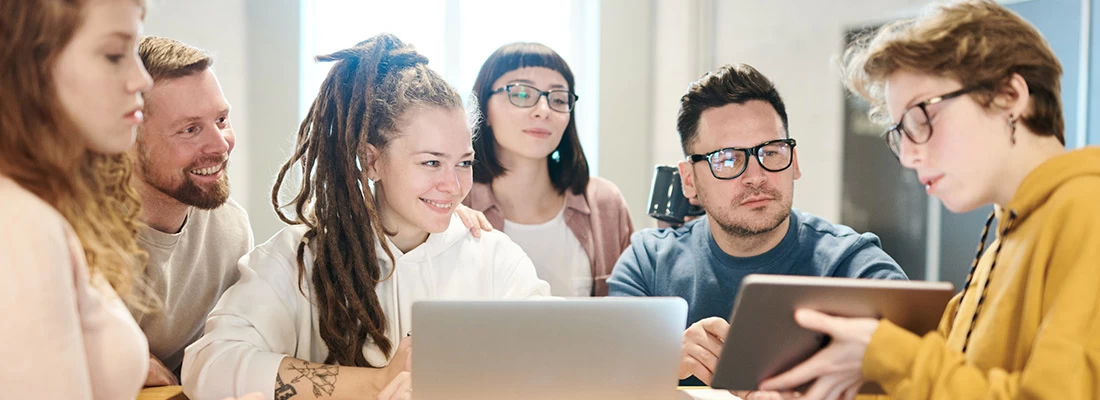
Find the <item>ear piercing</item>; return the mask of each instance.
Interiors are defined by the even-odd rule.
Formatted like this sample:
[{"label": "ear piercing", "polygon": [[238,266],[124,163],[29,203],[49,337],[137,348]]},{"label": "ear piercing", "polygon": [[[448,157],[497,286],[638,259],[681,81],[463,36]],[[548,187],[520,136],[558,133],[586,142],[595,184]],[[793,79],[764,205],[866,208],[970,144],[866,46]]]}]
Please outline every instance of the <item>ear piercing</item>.
[{"label": "ear piercing", "polygon": [[1009,116],[1008,123],[1011,133],[1010,137],[1012,145],[1016,144],[1016,140],[1015,135],[1018,118],[1011,114]]}]

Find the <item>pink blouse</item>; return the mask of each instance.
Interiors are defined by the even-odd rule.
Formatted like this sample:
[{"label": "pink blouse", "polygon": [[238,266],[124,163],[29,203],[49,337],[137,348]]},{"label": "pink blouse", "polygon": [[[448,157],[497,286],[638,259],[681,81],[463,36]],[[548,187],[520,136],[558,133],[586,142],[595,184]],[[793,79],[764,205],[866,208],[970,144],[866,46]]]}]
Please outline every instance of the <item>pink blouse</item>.
[{"label": "pink blouse", "polygon": [[97,275],[90,277],[82,246],[68,223],[55,209],[7,177],[0,175],[0,306],[3,311],[3,324],[0,328],[0,387],[5,399],[135,399],[144,384],[149,361],[148,344],[142,332],[123,303],[103,277]]}]

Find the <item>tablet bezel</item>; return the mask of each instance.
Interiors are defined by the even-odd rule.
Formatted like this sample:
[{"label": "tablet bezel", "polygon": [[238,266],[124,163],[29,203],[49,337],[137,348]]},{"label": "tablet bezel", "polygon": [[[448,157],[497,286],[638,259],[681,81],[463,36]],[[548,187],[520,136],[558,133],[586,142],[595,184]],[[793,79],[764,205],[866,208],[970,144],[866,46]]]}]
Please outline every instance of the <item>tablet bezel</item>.
[{"label": "tablet bezel", "polygon": [[[711,383],[711,387],[734,390],[756,390],[760,381],[785,371],[810,357],[827,343],[827,336],[799,327],[793,318],[794,310],[800,308],[814,309],[828,314],[850,317],[884,318],[901,327],[920,335],[936,329],[948,302],[955,295],[954,284],[947,282],[907,281],[754,274],[744,277],[729,320],[731,325]],[[883,393],[878,384],[870,383],[861,388],[860,393]],[[804,392],[808,384],[798,389]]]}]

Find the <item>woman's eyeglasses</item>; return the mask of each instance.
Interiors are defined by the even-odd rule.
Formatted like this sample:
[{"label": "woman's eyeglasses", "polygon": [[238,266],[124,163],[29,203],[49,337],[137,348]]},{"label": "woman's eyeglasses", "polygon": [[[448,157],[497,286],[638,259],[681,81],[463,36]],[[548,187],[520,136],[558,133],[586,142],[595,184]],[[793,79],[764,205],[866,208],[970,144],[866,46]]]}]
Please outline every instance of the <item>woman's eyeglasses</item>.
[{"label": "woman's eyeglasses", "polygon": [[513,83],[497,89],[491,94],[506,93],[510,103],[518,107],[525,108],[535,107],[541,97],[545,96],[550,109],[558,112],[567,113],[571,112],[575,104],[579,97],[567,90],[562,90],[558,89],[547,91],[542,91],[529,85],[517,83]]}]

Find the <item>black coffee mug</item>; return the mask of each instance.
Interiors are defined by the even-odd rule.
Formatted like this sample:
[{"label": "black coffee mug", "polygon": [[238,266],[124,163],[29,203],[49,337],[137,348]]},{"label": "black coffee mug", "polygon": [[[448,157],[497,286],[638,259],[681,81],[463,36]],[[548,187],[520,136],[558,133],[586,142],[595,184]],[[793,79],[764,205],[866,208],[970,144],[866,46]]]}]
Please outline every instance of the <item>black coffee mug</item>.
[{"label": "black coffee mug", "polygon": [[683,224],[685,217],[702,215],[706,212],[699,206],[692,205],[682,192],[681,181],[677,168],[672,166],[659,165],[655,167],[653,182],[651,188],[649,205],[647,214],[656,219],[673,224]]}]

